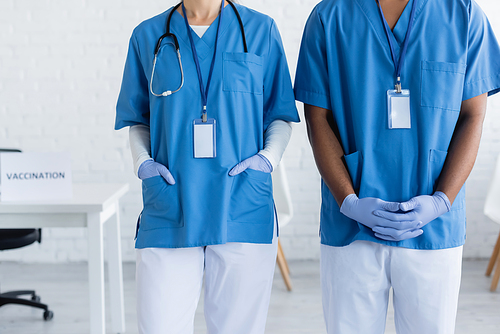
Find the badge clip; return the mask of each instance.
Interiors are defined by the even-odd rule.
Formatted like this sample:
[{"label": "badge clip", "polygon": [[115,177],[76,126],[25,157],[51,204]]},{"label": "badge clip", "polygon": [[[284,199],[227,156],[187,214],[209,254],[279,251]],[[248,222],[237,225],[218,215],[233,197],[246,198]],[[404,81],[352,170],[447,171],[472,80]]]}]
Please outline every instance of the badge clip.
[{"label": "badge clip", "polygon": [[207,117],[206,106],[204,106],[202,116],[202,122],[205,123],[207,122]]},{"label": "badge clip", "polygon": [[400,77],[397,78],[397,84],[396,82],[395,87],[396,93],[400,94],[401,92],[402,94],[402,89]]}]

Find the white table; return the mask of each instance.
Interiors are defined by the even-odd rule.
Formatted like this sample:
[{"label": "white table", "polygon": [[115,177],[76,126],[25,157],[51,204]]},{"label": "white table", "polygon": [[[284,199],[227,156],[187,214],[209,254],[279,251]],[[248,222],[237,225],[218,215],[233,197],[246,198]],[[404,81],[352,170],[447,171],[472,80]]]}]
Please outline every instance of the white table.
[{"label": "white table", "polygon": [[112,326],[114,333],[125,333],[122,265],[119,214],[119,200],[129,189],[129,184],[73,184],[73,200],[42,202],[0,202],[0,228],[86,227],[88,231],[88,258],[90,313],[90,334],[105,334],[104,260],[103,237],[104,222],[106,227],[109,283],[110,293]]}]

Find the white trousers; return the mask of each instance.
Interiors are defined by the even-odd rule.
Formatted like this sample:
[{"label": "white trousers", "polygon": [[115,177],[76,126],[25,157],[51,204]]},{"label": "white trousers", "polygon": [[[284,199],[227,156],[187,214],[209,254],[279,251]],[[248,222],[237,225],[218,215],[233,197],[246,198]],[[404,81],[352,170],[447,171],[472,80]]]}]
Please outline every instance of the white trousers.
[{"label": "white trousers", "polygon": [[156,248],[138,249],[136,267],[138,328],[140,334],[192,334],[194,330],[194,318],[202,287],[203,277],[205,275],[205,285],[204,308],[208,334],[264,334],[277,254],[277,240],[275,236],[272,244],[226,243],[228,244],[202,247],[170,249]]},{"label": "white trousers", "polygon": [[384,334],[390,289],[392,286],[396,330],[398,334],[454,334],[461,274],[462,247],[438,250],[419,250],[388,246],[366,241],[356,241],[346,247],[334,247],[321,245],[321,281],[323,297],[323,308],[328,334]]}]

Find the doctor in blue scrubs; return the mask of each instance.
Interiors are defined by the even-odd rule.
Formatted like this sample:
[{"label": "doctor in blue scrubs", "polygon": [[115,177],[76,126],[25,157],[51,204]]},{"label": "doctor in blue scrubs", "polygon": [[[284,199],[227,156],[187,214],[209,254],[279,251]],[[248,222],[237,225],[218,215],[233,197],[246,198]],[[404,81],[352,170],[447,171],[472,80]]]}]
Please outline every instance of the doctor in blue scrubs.
[{"label": "doctor in blue scrubs", "polygon": [[393,292],[396,331],[403,334],[446,334],[454,332],[461,271],[462,246],[465,241],[465,182],[474,164],[479,145],[488,96],[500,90],[500,49],[486,16],[474,0],[323,0],[312,10],[304,31],[294,87],[296,98],[304,103],[309,138],[322,179],[321,230],[321,278],[324,314],[328,333],[384,333],[390,288]]},{"label": "doctor in blue scrubs", "polygon": [[287,63],[278,29],[271,18],[237,4],[219,0],[185,0],[181,3],[135,27],[131,38],[117,107],[115,129],[129,127],[130,142],[136,173],[141,180],[144,206],[137,228],[137,307],[139,332],[145,334],[164,333],[181,334],[193,333],[194,317],[204,278],[205,282],[204,308],[208,334],[264,334],[277,249],[277,231],[270,173],[278,164],[290,138],[291,130],[290,122],[299,122]]}]

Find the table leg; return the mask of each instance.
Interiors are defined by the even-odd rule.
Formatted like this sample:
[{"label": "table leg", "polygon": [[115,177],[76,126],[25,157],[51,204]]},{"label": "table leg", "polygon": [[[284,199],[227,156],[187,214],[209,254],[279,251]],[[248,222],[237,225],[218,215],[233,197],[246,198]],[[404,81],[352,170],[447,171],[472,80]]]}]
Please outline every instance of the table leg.
[{"label": "table leg", "polygon": [[105,334],[105,315],[104,282],[103,248],[103,228],[99,213],[87,213],[88,239],[89,256],[88,261],[89,283],[90,317],[90,334]]},{"label": "table leg", "polygon": [[106,223],[106,235],[107,243],[108,265],[109,283],[110,291],[111,313],[113,333],[125,333],[124,305],[123,288],[123,276],[121,250],[121,243],[119,213],[119,206],[117,201],[115,204],[115,212],[114,217],[110,218]]}]

